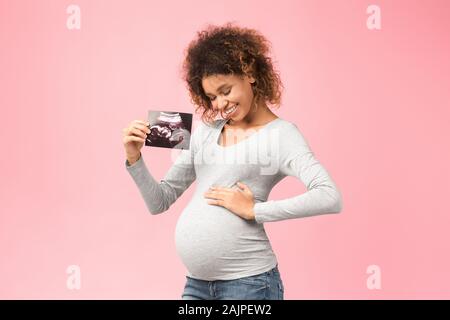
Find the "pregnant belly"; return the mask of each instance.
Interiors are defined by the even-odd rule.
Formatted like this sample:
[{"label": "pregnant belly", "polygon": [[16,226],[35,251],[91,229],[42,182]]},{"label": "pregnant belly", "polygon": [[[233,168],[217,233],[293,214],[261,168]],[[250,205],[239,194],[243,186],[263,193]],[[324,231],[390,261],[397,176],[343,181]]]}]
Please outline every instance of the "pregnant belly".
[{"label": "pregnant belly", "polygon": [[243,263],[246,257],[246,253],[251,249],[252,240],[256,240],[255,245],[261,245],[261,241],[257,238],[261,237],[259,226],[253,221],[246,220],[236,215],[225,208],[218,206],[210,205],[203,203],[202,200],[197,203],[192,203],[184,210],[180,216],[176,226],[175,235],[176,249],[185,266],[194,277],[203,278],[213,277],[215,270],[228,270],[233,273],[233,268],[240,268],[239,263]]}]

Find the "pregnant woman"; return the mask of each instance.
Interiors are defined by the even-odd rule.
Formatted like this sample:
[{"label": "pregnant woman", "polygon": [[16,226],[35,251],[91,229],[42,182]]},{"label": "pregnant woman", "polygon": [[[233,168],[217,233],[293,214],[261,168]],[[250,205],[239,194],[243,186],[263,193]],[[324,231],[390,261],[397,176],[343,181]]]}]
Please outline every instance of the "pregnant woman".
[{"label": "pregnant woman", "polygon": [[[124,131],[123,141],[126,153],[125,166],[137,186],[150,213],[157,214],[165,212],[195,180],[196,188],[192,198],[179,217],[175,231],[176,249],[187,270],[186,282],[181,299],[205,299],[209,300],[232,299],[251,299],[264,300],[284,298],[284,286],[278,267],[278,262],[264,228],[264,223],[331,213],[339,213],[342,209],[342,197],[336,185],[326,170],[315,157],[297,125],[274,114],[267,104],[280,106],[282,84],[268,55],[270,44],[258,31],[227,24],[223,26],[211,26],[200,32],[187,48],[183,67],[184,75],[192,100],[202,112],[200,125],[194,130],[190,140],[190,148],[181,152],[162,180],[158,182],[150,173],[140,152],[149,131],[146,120],[134,120]],[[307,192],[285,199],[267,201],[271,189],[286,176],[294,176],[301,180],[307,188]]]}]

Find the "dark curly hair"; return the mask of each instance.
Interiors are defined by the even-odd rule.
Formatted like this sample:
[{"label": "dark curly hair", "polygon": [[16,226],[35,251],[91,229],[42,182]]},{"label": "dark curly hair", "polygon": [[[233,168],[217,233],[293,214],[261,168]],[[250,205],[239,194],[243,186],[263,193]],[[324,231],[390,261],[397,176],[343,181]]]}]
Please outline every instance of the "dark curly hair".
[{"label": "dark curly hair", "polygon": [[230,23],[220,26],[208,25],[204,30],[197,32],[198,38],[191,41],[185,52],[185,59],[182,67],[183,79],[187,84],[192,103],[197,106],[194,112],[203,111],[201,118],[203,122],[212,123],[218,112],[212,108],[211,100],[205,94],[202,84],[203,77],[219,74],[223,75],[252,76],[256,81],[252,85],[255,101],[262,99],[271,104],[279,107],[281,102],[281,93],[283,86],[279,76],[275,70],[271,59],[268,55],[271,46],[269,41],[256,30],[236,26]]}]

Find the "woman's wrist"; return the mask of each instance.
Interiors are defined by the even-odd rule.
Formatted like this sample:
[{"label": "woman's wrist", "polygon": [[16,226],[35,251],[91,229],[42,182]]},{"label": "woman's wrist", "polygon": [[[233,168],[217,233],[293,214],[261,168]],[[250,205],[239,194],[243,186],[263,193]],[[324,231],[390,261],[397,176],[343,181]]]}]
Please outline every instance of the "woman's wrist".
[{"label": "woman's wrist", "polygon": [[141,155],[141,153],[138,153],[140,154],[136,157],[137,156],[132,157],[134,156],[127,156],[127,160],[129,164],[130,165],[134,164],[136,162],[140,159]]}]

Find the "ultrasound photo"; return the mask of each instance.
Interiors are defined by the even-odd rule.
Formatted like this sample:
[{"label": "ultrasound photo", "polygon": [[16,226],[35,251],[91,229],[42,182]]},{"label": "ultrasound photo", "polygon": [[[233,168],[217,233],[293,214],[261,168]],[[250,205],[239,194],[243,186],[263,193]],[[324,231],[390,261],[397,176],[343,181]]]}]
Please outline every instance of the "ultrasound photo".
[{"label": "ultrasound photo", "polygon": [[180,149],[189,149],[192,124],[192,113],[186,113],[170,111],[158,111],[150,110],[148,113],[148,118],[150,133],[148,134],[145,142],[145,146],[149,146]]}]

